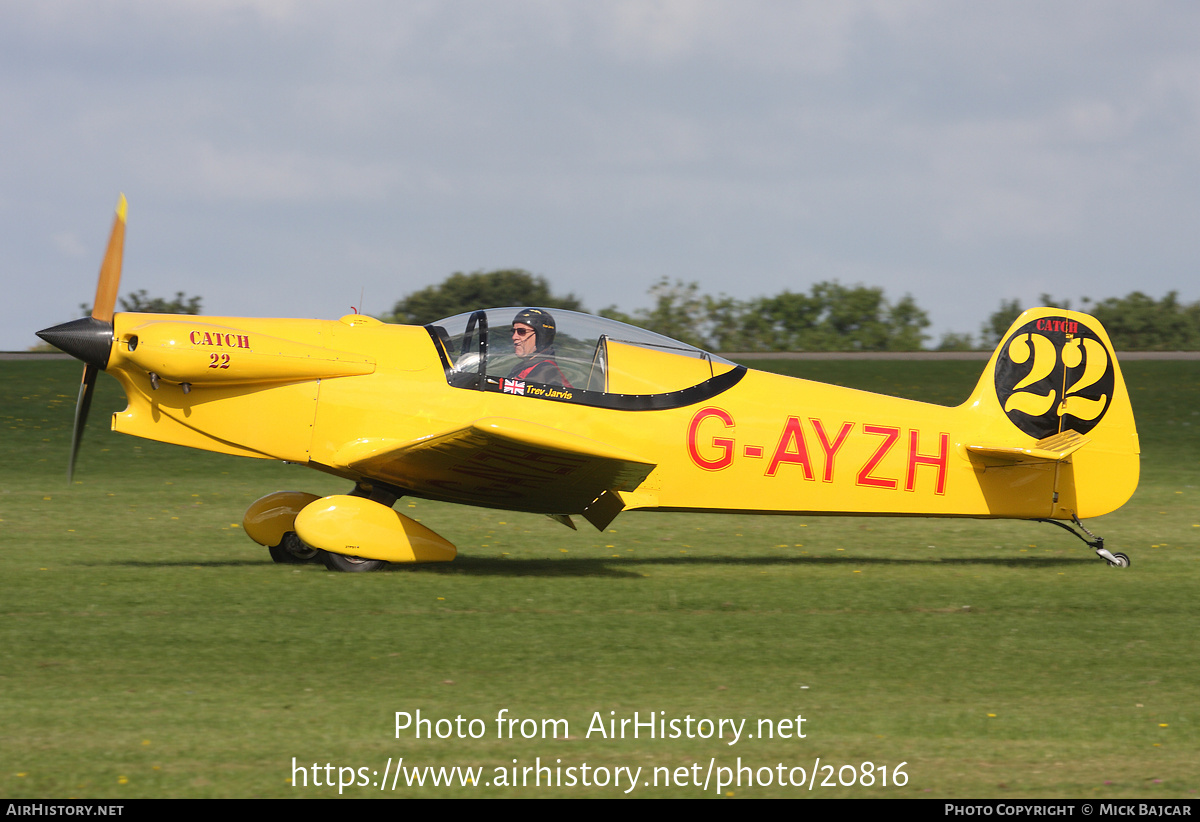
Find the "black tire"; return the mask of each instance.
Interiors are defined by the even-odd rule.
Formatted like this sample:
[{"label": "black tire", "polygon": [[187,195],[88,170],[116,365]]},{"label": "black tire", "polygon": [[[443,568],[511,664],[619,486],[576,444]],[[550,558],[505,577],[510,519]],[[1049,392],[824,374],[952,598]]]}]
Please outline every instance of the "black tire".
[{"label": "black tire", "polygon": [[339,554],[321,550],[320,555],[327,569],[331,571],[350,573],[365,573],[379,570],[387,565],[387,561],[369,559]]},{"label": "black tire", "polygon": [[1112,555],[1116,561],[1109,564],[1117,567],[1130,567],[1130,559],[1126,554],[1117,552]]},{"label": "black tire", "polygon": [[300,564],[313,563],[319,560],[319,551],[301,541],[297,533],[288,531],[279,544],[268,549],[272,558],[276,563],[285,564]]}]

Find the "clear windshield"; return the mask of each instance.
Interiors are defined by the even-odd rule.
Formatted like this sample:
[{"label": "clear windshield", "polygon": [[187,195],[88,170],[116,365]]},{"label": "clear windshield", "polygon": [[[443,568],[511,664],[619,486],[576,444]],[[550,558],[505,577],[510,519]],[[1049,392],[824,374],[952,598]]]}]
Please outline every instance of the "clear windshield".
[{"label": "clear windshield", "polygon": [[478,388],[489,379],[518,380],[595,392],[633,394],[653,394],[676,391],[702,382],[735,367],[731,362],[673,339],[607,318],[558,309],[541,309],[552,320],[553,332],[540,328],[535,346],[522,342],[526,326],[519,324],[514,335],[514,322],[523,307],[510,307],[469,312],[437,321],[428,326],[441,344],[449,365],[448,377],[453,385]]}]

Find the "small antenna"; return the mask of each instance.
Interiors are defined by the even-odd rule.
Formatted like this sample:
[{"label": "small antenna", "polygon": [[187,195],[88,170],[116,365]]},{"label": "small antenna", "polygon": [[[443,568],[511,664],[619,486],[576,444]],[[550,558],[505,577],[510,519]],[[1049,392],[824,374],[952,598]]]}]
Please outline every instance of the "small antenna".
[{"label": "small antenna", "polygon": [[359,307],[351,306],[353,313],[358,314],[362,313],[360,308],[363,304],[363,300],[365,292],[365,285],[360,291],[360,296]]}]

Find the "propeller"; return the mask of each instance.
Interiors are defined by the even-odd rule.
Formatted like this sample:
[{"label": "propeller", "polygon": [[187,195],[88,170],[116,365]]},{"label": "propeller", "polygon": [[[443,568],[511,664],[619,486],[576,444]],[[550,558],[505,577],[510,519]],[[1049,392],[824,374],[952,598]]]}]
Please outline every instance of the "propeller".
[{"label": "propeller", "polygon": [[81,360],[85,363],[74,419],[70,458],[68,468],[68,482],[72,480],[80,442],[90,408],[98,373],[106,368],[113,340],[113,318],[121,274],[127,209],[127,201],[122,193],[119,199],[107,249],[100,270],[91,316],[76,320],[37,332],[42,339]]}]

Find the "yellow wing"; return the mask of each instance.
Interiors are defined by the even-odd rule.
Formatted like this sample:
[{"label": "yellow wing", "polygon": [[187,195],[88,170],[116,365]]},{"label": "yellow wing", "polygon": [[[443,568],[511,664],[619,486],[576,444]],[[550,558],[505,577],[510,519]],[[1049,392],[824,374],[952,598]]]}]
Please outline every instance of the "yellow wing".
[{"label": "yellow wing", "polygon": [[480,419],[465,426],[412,441],[378,438],[360,439],[340,449],[334,462],[340,467],[416,492],[421,496],[556,515],[581,513],[602,530],[622,508],[614,492],[635,490],[656,466],[629,452],[601,442],[542,425],[514,419],[493,417]]}]

